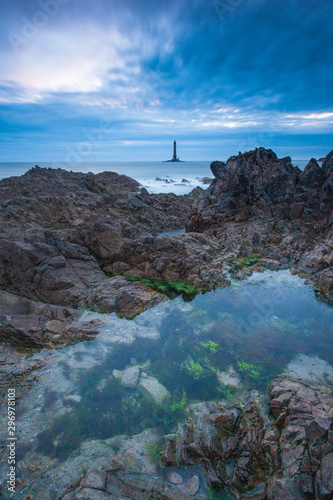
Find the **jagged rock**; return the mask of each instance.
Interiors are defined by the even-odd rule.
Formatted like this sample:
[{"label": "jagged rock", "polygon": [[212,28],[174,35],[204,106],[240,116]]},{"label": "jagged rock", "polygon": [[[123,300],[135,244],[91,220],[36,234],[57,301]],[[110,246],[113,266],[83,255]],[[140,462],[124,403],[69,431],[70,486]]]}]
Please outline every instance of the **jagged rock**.
[{"label": "jagged rock", "polygon": [[[190,465],[203,464],[211,484],[237,491],[246,497],[266,500],[287,499],[303,500],[314,498],[317,489],[319,499],[330,499],[333,494],[332,466],[333,452],[333,393],[330,389],[320,386],[312,386],[303,380],[284,375],[276,377],[270,387],[270,411],[273,421],[265,427],[263,417],[254,401],[249,401],[243,409],[237,407],[210,414],[209,419],[214,425],[210,432],[210,440],[199,432],[192,421],[188,426],[182,443],[176,447],[176,441],[172,441],[172,460],[161,462],[165,465]],[[217,444],[214,436],[219,438],[221,444]]]},{"label": "jagged rock", "polygon": [[[325,290],[330,290],[332,286],[332,262],[325,258],[332,250],[333,169],[331,152],[321,166],[312,158],[303,172],[292,165],[289,157],[280,159],[270,150],[258,149],[230,157],[227,162],[214,162],[210,165],[215,179],[206,191],[196,198],[192,206],[190,216],[186,225],[186,231],[210,233],[224,244],[223,252],[244,256],[254,253],[268,254],[287,267],[292,267],[297,272],[311,275],[315,283]],[[323,248],[321,252],[317,251],[321,243]]]}]

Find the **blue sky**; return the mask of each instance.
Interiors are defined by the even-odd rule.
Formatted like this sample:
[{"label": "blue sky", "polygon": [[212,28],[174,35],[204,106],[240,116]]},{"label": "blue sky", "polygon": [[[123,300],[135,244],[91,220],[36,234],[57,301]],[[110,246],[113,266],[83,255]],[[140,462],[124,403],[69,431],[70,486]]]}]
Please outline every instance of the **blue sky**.
[{"label": "blue sky", "polygon": [[171,157],[173,140],[177,138],[179,156],[186,160],[205,160],[224,159],[233,154],[261,146],[270,147],[280,156],[290,155],[298,159],[323,156],[333,149],[333,4],[331,0],[207,0],[141,0],[30,0],[14,0],[1,4],[0,56],[0,161],[75,161],[75,156],[87,161],[102,160],[161,160]]}]

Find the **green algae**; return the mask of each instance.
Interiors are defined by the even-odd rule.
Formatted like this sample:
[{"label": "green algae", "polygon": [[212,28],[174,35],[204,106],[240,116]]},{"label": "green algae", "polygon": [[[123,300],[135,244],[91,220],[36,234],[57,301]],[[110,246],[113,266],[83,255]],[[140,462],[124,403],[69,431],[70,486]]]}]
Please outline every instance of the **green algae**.
[{"label": "green algae", "polygon": [[255,364],[249,364],[242,360],[237,360],[237,365],[240,370],[244,373],[252,378],[256,379],[260,377],[263,368],[261,365]]},{"label": "green algae", "polygon": [[147,446],[147,449],[148,455],[153,462],[158,462],[161,456],[163,451],[163,447],[160,445],[154,442],[149,442]]},{"label": "green algae", "polygon": [[263,256],[262,254],[256,254],[254,253],[247,256],[241,257],[236,258],[238,259],[227,259],[228,264],[237,270],[241,269],[243,266],[250,267],[251,267],[258,263]]},{"label": "green algae", "polygon": [[235,401],[236,394],[237,392],[237,388],[228,384],[224,384],[226,385],[221,385],[218,389],[218,391],[222,397],[226,399],[227,401],[231,402]]},{"label": "green algae", "polygon": [[215,354],[219,349],[220,347],[218,343],[210,340],[206,341],[201,341],[200,344],[203,348],[207,349],[211,354]]},{"label": "green algae", "polygon": [[191,301],[201,290],[198,289],[191,284],[187,283],[184,281],[168,281],[159,279],[155,279],[135,277],[131,276],[127,274],[122,275],[129,281],[138,281],[150,288],[162,294],[166,295],[171,298],[174,298],[181,295],[184,301]]},{"label": "green algae", "polygon": [[168,281],[166,280],[132,276],[126,273],[117,273],[110,271],[108,271],[102,268],[102,270],[108,277],[123,276],[127,280],[133,282],[140,282],[149,288],[153,289],[153,290],[165,295],[172,299],[177,297],[181,295],[184,301],[192,301],[197,294],[205,292],[206,290],[197,288],[193,285],[182,280],[176,281]]},{"label": "green algae", "polygon": [[187,402],[186,392],[184,390],[183,393],[181,397],[177,397],[177,395],[174,396],[173,399],[170,409],[173,414],[175,415],[179,415],[183,416]]},{"label": "green algae", "polygon": [[188,357],[181,365],[182,369],[186,370],[187,373],[196,380],[200,379],[200,378],[204,377],[205,373],[205,370],[203,366],[197,361],[190,357]]}]

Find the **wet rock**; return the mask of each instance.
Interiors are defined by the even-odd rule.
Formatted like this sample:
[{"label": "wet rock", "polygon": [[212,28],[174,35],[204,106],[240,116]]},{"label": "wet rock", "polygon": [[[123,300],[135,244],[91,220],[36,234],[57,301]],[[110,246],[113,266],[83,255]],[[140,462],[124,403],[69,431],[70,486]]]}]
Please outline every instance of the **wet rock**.
[{"label": "wet rock", "polygon": [[[38,370],[45,366],[45,362],[38,359],[26,359],[24,354],[16,351],[13,347],[9,346],[1,346],[0,371],[0,394],[3,395],[7,392],[7,388],[20,387],[22,392],[32,384],[38,377]],[[17,397],[19,396],[19,392],[17,392]]]},{"label": "wet rock", "polygon": [[162,452],[160,460],[160,463],[168,467],[173,466],[177,466],[178,464],[176,441],[177,440],[173,437],[169,437],[166,441],[165,445]]},{"label": "wet rock", "polygon": [[224,385],[228,385],[237,388],[239,388],[241,384],[240,377],[238,373],[231,366],[225,371],[221,371],[217,370],[217,377],[219,382],[222,386]]},{"label": "wet rock", "polygon": [[90,488],[82,488],[82,489],[76,492],[75,495],[75,500],[110,500],[110,495],[104,491],[102,491]]},{"label": "wet rock", "polygon": [[324,499],[328,499],[333,497],[333,452],[323,457],[323,459],[319,471],[317,472],[316,481],[317,486],[319,495],[319,497]]},{"label": "wet rock", "polygon": [[236,256],[245,256],[254,253],[269,254],[270,259],[293,268],[296,272],[310,274],[314,282],[324,290],[332,290],[332,264],[326,257],[332,247],[333,172],[332,163],[332,152],[327,156],[321,168],[313,158],[303,172],[292,165],[290,157],[278,159],[273,151],[261,148],[230,157],[226,163],[215,161],[210,166],[215,178],[210,187],[194,200],[186,227],[186,231],[209,233],[223,243],[223,254],[232,253]]},{"label": "wet rock", "polygon": [[184,481],[181,475],[173,471],[173,472],[168,473],[167,478],[170,483],[177,485],[182,484]]},{"label": "wet rock", "polygon": [[[297,500],[315,498],[315,488],[313,478],[316,477],[316,488],[320,494],[318,498],[329,499],[332,494],[332,472],[333,442],[331,429],[333,424],[333,391],[322,386],[310,386],[308,382],[288,376],[278,376],[270,385],[270,413],[273,419],[268,425],[264,426],[264,419],[255,402],[250,400],[243,408],[229,408],[219,412],[215,411],[209,414],[209,420],[215,426],[203,434],[198,430],[193,422],[189,424],[181,445],[173,441],[172,456],[172,463],[191,465],[203,464],[208,478],[212,485],[227,488],[249,498],[271,500],[291,498]],[[172,464],[165,460],[164,465]]]},{"label": "wet rock", "polygon": [[140,373],[140,369],[137,367],[128,367],[124,372],[122,376],[122,385],[127,388],[134,389],[137,385]]},{"label": "wet rock", "polygon": [[138,388],[144,397],[149,401],[157,405],[161,406],[166,403],[171,399],[171,394],[163,385],[159,383],[157,379],[151,378],[141,380],[140,384],[139,384]]},{"label": "wet rock", "polygon": [[236,409],[232,409],[230,410],[226,410],[216,415],[214,419],[214,423],[219,435],[225,435],[230,436],[235,433],[235,428],[236,422],[240,412]]},{"label": "wet rock", "polygon": [[106,472],[94,471],[89,471],[85,477],[81,480],[80,486],[83,488],[91,488],[97,490],[105,490],[106,484]]},{"label": "wet rock", "polygon": [[199,489],[200,485],[199,477],[196,475],[195,475],[185,484],[184,488],[187,493],[192,496],[195,496]]},{"label": "wet rock", "polygon": [[115,369],[112,371],[112,375],[117,379],[121,381],[123,377],[123,371]]}]

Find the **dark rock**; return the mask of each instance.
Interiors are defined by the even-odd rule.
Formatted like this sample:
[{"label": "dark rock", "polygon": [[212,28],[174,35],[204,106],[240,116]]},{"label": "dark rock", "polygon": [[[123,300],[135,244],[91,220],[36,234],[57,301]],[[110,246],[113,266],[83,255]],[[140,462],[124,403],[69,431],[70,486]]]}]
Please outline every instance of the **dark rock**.
[{"label": "dark rock", "polygon": [[[189,465],[203,464],[208,478],[212,485],[219,486],[250,498],[272,500],[288,498],[298,500],[315,498],[315,489],[319,499],[332,499],[333,485],[332,462],[333,456],[333,392],[325,387],[313,387],[301,380],[286,376],[278,376],[270,385],[270,413],[274,419],[270,424],[265,426],[263,417],[254,401],[249,401],[244,409],[236,408],[226,409],[219,413],[211,413],[209,420],[215,424],[211,429],[210,439],[196,430],[195,425],[190,422],[181,445],[175,450],[175,441],[172,449],[173,463]],[[222,443],[217,445],[213,436]]]}]

